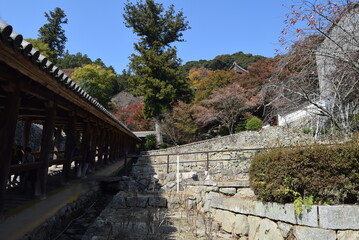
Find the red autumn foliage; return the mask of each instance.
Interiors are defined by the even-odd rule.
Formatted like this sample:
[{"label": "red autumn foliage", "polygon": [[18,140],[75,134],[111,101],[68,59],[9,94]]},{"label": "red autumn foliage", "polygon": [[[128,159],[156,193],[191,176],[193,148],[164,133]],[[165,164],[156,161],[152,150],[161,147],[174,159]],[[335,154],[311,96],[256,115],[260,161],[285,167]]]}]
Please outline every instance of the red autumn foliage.
[{"label": "red autumn foliage", "polygon": [[211,95],[208,99],[203,101],[203,105],[196,108],[196,121],[203,124],[204,126],[214,121],[217,121],[224,126],[227,127],[230,133],[233,133],[234,125],[238,119],[239,115],[243,113],[251,108],[255,107],[259,102],[259,98],[255,96],[256,89],[246,89],[242,87],[239,83],[234,83],[220,89]]},{"label": "red autumn foliage", "polygon": [[268,80],[271,76],[272,73],[275,66],[278,61],[278,58],[268,58],[266,59],[260,60],[251,64],[248,68],[248,72],[237,76],[237,79],[234,81],[238,83],[244,88],[247,89],[255,89],[259,90]]},{"label": "red autumn foliage", "polygon": [[137,104],[133,104],[126,106],[116,106],[114,114],[115,117],[130,129],[133,131],[145,131],[152,130],[153,128],[153,121],[151,120],[145,119],[143,112],[143,103],[139,103]]}]

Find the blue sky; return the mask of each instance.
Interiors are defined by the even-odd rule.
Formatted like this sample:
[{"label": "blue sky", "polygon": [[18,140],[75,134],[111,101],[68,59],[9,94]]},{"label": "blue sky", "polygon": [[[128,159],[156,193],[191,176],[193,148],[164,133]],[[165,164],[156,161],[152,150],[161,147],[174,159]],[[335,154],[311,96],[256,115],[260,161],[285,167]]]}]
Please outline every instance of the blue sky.
[{"label": "blue sky", "polygon": [[[156,0],[165,5],[174,4],[176,10],[182,9],[189,22],[191,29],[184,32],[185,42],[177,43],[178,55],[184,62],[203,59],[209,60],[220,54],[231,54],[239,51],[270,57],[275,56],[275,49],[279,48],[278,38],[284,26],[283,22],[288,9],[283,4],[289,5],[290,0],[160,0]],[[13,26],[14,30],[27,38],[38,38],[38,29],[47,22],[43,14],[60,6],[65,12],[68,19],[68,24],[64,25],[65,33],[68,39],[66,46],[70,53],[80,52],[86,54],[92,59],[101,58],[105,64],[114,66],[118,73],[127,68],[128,58],[134,51],[133,44],[137,39],[132,30],[125,27],[122,16],[125,0],[38,0],[13,0],[1,2],[0,19]]]}]

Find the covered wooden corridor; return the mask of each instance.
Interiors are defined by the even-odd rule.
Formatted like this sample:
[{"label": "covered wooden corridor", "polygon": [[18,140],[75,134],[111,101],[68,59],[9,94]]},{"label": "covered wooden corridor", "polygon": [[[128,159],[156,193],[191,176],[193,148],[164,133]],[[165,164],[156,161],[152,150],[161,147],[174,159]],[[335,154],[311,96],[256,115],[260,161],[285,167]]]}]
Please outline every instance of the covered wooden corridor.
[{"label": "covered wooden corridor", "polygon": [[[0,21],[0,142],[0,222],[4,215],[4,202],[7,192],[7,184],[9,174],[19,173],[33,169],[37,171],[35,194],[41,199],[46,198],[49,167],[53,165],[62,165],[61,175],[62,183],[68,182],[71,178],[71,166],[81,166],[85,159],[91,167],[104,165],[136,151],[136,144],[141,141],[132,132],[116,119],[102,106],[62,72],[59,68],[49,61],[28,43],[24,41],[22,36],[14,32],[12,26]],[[31,124],[39,124],[42,130],[40,149],[34,163],[11,165],[12,160],[16,126],[19,121],[23,122],[22,139],[21,145],[25,148],[29,144]],[[60,139],[64,139],[65,144],[60,145]],[[86,153],[90,153],[89,158],[86,158]]]}]

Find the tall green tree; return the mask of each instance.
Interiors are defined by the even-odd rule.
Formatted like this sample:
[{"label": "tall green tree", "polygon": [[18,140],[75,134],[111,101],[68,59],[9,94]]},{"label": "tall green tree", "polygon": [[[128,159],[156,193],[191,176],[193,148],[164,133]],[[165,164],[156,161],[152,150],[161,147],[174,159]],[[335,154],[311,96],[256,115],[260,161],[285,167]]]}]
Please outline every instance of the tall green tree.
[{"label": "tall green tree", "polygon": [[39,37],[41,41],[48,44],[53,53],[48,58],[55,63],[57,59],[63,55],[67,38],[65,35],[65,31],[62,27],[63,24],[67,24],[68,20],[64,11],[60,8],[56,7],[54,10],[44,14],[48,22],[42,26],[39,30]]},{"label": "tall green tree", "polygon": [[156,3],[152,0],[140,1],[134,4],[128,1],[125,5],[123,15],[126,27],[132,28],[133,32],[139,37],[139,41],[133,45],[137,53],[130,56],[130,67],[135,75],[131,77],[132,85],[137,87],[132,91],[136,94],[144,96],[144,113],[146,117],[156,119],[157,142],[161,143],[162,139],[160,127],[160,115],[164,112],[170,109],[173,104],[179,100],[188,100],[191,92],[189,86],[189,82],[183,73],[181,67],[181,62],[177,55],[177,51],[172,43],[183,41],[182,36],[182,32],[190,28],[182,11],[176,12],[171,4],[166,11],[162,4]]},{"label": "tall green tree", "polygon": [[74,81],[89,94],[93,97],[97,99],[97,101],[101,104],[106,108],[112,107],[109,103],[111,99],[115,81],[116,83],[116,76],[111,69],[105,68],[95,64],[90,64],[76,69],[71,76]]}]

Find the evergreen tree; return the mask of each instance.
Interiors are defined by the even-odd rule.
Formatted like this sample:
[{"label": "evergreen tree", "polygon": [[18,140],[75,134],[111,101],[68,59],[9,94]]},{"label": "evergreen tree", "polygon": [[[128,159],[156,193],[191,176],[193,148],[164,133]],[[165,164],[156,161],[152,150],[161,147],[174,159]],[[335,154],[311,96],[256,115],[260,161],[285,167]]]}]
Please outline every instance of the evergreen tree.
[{"label": "evergreen tree", "polygon": [[42,26],[39,30],[39,37],[43,43],[47,43],[52,51],[52,53],[49,59],[54,62],[60,57],[63,56],[65,45],[67,38],[65,35],[65,31],[62,27],[63,24],[67,24],[68,18],[67,20],[66,15],[62,9],[57,7],[55,10],[48,13],[45,12],[45,16],[48,22]]},{"label": "evergreen tree", "polygon": [[182,40],[182,32],[189,29],[188,22],[186,21],[182,11],[176,13],[172,4],[166,11],[162,4],[156,3],[152,0],[140,1],[135,4],[128,1],[125,5],[125,12],[123,16],[125,20],[126,27],[131,28],[135,34],[139,37],[139,41],[133,45],[138,54],[133,54],[130,58],[130,67],[135,75],[131,77],[132,85],[137,87],[133,92],[144,96],[144,113],[146,117],[156,119],[157,140],[160,144],[162,140],[160,133],[160,114],[171,108],[176,101],[183,99],[187,101],[191,93],[188,81],[184,75],[180,66],[180,60],[177,56],[177,49],[171,44]]},{"label": "evergreen tree", "polygon": [[70,54],[67,50],[63,56],[63,57],[58,59],[57,62],[57,66],[63,69],[69,69],[81,67],[85,65],[93,63],[92,62],[92,60],[86,55],[88,54],[83,54],[79,52],[78,52],[75,54]]}]

